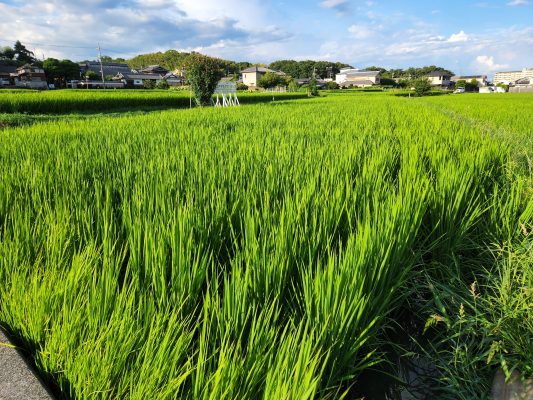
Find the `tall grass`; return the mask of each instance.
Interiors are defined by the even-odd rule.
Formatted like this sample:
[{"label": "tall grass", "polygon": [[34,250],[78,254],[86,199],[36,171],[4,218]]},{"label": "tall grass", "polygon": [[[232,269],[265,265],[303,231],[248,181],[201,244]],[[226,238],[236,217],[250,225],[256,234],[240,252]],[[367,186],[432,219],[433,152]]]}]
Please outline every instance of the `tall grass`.
[{"label": "tall grass", "polygon": [[[509,149],[480,134],[475,127],[460,125],[434,110],[400,98],[372,96],[356,103],[351,96],[335,97],[231,109],[206,109],[102,119],[88,127],[83,121],[67,120],[5,130],[0,136],[0,323],[21,340],[39,369],[66,398],[317,399],[349,397],[362,371],[383,361],[376,339],[389,323],[388,318],[405,302],[405,283],[417,270],[441,277],[459,256],[470,261],[485,256],[477,250],[488,240],[512,236],[523,207],[516,185],[504,171]],[[494,230],[503,217],[509,222]]]}]

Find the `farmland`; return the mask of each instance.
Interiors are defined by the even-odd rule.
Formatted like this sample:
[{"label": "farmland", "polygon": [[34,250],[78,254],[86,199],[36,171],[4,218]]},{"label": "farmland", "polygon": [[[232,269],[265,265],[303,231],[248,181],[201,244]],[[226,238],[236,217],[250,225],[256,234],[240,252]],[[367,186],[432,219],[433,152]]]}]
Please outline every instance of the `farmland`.
[{"label": "farmland", "polygon": [[[533,201],[532,158],[533,95],[438,97],[411,99],[382,94],[349,93],[310,99],[276,101],[225,109],[158,110],[141,114],[104,115],[89,120],[77,116],[0,129],[0,324],[18,340],[47,382],[61,397],[83,399],[319,399],[356,398],[365,394],[361,375],[390,363],[390,345],[402,352],[433,358],[437,370],[432,383],[442,398],[472,398],[489,391],[491,375],[502,362],[530,377],[533,329],[531,315]],[[111,101],[92,94],[58,92],[55,98],[14,93],[0,93],[0,112],[65,113],[70,101],[76,111],[92,101],[95,112],[122,101],[124,106],[147,103],[141,95],[116,93]],[[436,360],[460,362],[453,374]]]}]

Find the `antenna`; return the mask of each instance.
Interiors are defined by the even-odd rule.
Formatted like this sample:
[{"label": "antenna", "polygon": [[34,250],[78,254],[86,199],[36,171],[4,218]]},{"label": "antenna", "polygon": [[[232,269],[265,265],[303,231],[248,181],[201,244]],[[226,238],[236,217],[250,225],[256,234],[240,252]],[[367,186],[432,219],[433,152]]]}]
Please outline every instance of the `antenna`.
[{"label": "antenna", "polygon": [[98,50],[100,65],[100,69],[102,82],[104,89],[105,87],[105,82],[103,70],[102,57],[101,52],[101,48],[98,42]]}]

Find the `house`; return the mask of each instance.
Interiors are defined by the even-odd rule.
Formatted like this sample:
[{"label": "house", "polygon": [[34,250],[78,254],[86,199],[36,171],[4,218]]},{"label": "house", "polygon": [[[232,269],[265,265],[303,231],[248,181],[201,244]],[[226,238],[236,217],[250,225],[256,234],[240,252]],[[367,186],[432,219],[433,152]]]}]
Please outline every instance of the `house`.
[{"label": "house", "polygon": [[426,75],[432,86],[444,88],[448,88],[452,85],[451,76],[451,75],[443,71],[434,71]]},{"label": "house", "polygon": [[89,70],[95,73],[99,76],[101,76],[101,70],[102,68],[104,77],[109,76],[114,76],[120,73],[131,73],[131,69],[127,64],[123,63],[101,63],[97,61],[90,61],[90,62],[79,63],[80,69],[80,76],[85,75]]},{"label": "house", "polygon": [[368,71],[366,70],[362,71],[357,69],[349,68],[344,68],[337,74],[335,80],[337,84],[342,87],[355,86],[362,87],[366,87],[375,85],[379,85],[381,81],[381,71]]},{"label": "house", "polygon": [[[303,78],[299,79],[295,79],[296,83],[300,86],[304,85],[308,85],[312,79],[313,78]],[[315,79],[316,85],[319,89],[323,89],[325,88],[327,83],[326,80],[319,79]]]},{"label": "house", "polygon": [[273,73],[281,76],[285,76],[285,73],[279,71],[275,71],[264,67],[256,66],[251,67],[241,71],[243,84],[244,84],[250,88],[256,88],[260,79],[267,73]]},{"label": "house", "polygon": [[14,85],[14,75],[16,72],[17,67],[12,65],[4,65],[0,64],[0,86],[7,86]]},{"label": "house", "polygon": [[512,84],[517,81],[523,78],[533,78],[533,68],[525,68],[520,71],[496,72],[494,78],[494,83]]},{"label": "house", "polygon": [[509,92],[516,93],[533,93],[533,78],[527,77],[518,80],[511,86],[509,88]]},{"label": "house", "polygon": [[48,89],[45,72],[42,67],[27,64],[23,66],[18,68],[17,68],[15,72],[10,74],[10,75],[14,82],[17,87],[21,87],[35,89]]},{"label": "house", "polygon": [[163,77],[163,79],[167,82],[169,86],[181,86],[185,84],[185,78],[182,76],[176,75],[175,73],[171,72],[167,72]]},{"label": "house", "polygon": [[487,76],[485,75],[480,75],[476,76],[452,76],[451,81],[455,83],[460,80],[463,80],[468,83],[472,83],[472,81],[476,80],[477,82],[478,87],[484,87],[488,85]]}]

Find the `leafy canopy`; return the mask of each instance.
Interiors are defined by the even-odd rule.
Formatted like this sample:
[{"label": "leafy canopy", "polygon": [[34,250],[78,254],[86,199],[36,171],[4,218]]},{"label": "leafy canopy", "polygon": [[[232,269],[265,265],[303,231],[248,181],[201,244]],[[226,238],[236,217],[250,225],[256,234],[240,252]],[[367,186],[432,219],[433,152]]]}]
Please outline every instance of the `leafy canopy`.
[{"label": "leafy canopy", "polygon": [[198,106],[205,106],[210,105],[212,101],[212,97],[218,82],[224,75],[221,67],[221,63],[219,59],[212,58],[198,53],[192,53],[188,59],[186,67],[186,73],[188,81],[194,94],[195,101]]}]

